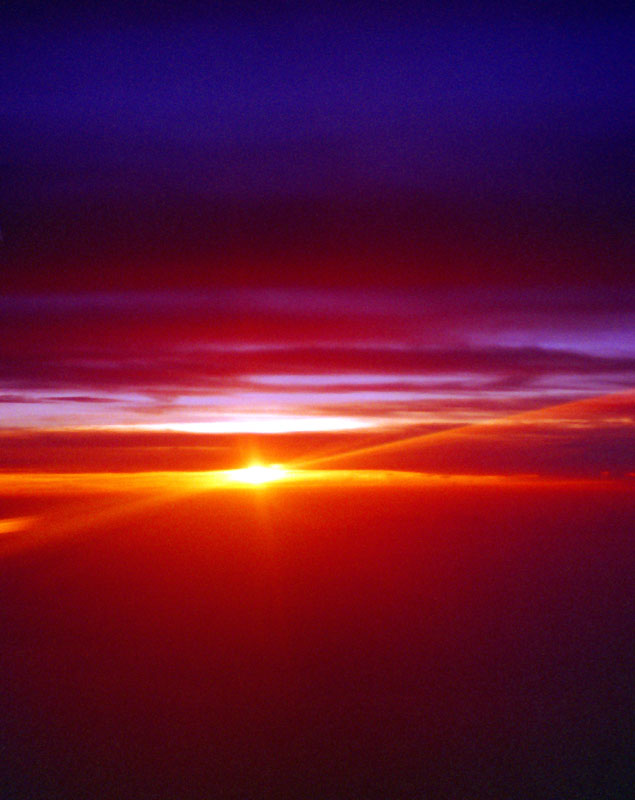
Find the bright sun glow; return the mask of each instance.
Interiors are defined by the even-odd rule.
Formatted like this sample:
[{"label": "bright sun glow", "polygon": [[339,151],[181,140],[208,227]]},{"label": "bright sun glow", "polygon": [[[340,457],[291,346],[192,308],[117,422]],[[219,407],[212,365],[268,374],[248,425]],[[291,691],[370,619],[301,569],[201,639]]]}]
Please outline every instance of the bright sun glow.
[{"label": "bright sun glow", "polygon": [[266,466],[258,465],[253,465],[249,467],[230,471],[231,479],[237,481],[257,485],[283,479],[287,471],[278,464]]},{"label": "bright sun glow", "polygon": [[253,433],[270,434],[300,432],[317,432],[353,430],[371,427],[376,424],[376,420],[325,415],[316,415],[312,416],[291,414],[285,415],[276,414],[262,415],[252,414],[234,415],[214,421],[196,422],[166,422],[147,424],[100,426],[107,429],[128,430],[170,431],[199,434],[230,434]]}]

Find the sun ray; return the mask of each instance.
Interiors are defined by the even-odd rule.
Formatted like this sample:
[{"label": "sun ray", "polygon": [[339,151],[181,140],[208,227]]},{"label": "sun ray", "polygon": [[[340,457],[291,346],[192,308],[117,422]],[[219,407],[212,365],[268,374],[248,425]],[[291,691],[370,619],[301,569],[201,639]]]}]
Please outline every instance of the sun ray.
[{"label": "sun ray", "polygon": [[446,439],[458,438],[465,435],[481,433],[496,426],[504,426],[518,422],[538,420],[568,409],[574,410],[586,407],[601,400],[614,397],[632,397],[635,393],[628,391],[614,393],[550,405],[540,408],[492,418],[487,420],[465,424],[443,430],[402,437],[391,440],[316,457],[296,460],[290,463],[294,468],[301,469],[310,468],[320,465],[336,464],[356,456],[388,452],[395,449]]}]

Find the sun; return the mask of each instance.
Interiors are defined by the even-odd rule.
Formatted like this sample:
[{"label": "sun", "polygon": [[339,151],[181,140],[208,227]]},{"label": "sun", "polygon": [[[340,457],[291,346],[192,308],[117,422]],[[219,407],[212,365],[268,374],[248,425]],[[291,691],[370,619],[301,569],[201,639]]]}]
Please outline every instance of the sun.
[{"label": "sun", "polygon": [[232,470],[230,472],[231,479],[244,483],[255,485],[263,484],[283,479],[288,472],[279,464],[265,465],[254,464],[248,467],[240,469]]}]

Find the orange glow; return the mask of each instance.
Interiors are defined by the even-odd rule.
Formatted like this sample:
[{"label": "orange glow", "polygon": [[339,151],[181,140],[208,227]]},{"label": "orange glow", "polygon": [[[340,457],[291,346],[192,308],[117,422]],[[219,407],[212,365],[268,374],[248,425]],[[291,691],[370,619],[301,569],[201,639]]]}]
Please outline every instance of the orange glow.
[{"label": "orange glow", "polygon": [[13,518],[8,518],[0,519],[0,534],[8,534],[22,531],[28,529],[34,522],[36,518],[34,517],[17,517]]},{"label": "orange glow", "polygon": [[[142,496],[156,498],[156,502],[170,501],[173,497],[196,493],[275,482],[287,485],[344,486],[413,486],[462,484],[469,485],[588,486],[598,485],[630,487],[633,479],[627,477],[620,481],[616,479],[547,477],[528,474],[511,475],[438,474],[397,470],[365,469],[303,469],[289,468],[277,465],[252,465],[243,469],[203,471],[171,471],[136,473],[0,473],[0,493],[10,497],[27,497],[39,494],[52,497],[63,495],[72,498],[96,494]],[[8,532],[9,528],[28,527],[35,518],[22,518],[2,519],[2,532]]]}]

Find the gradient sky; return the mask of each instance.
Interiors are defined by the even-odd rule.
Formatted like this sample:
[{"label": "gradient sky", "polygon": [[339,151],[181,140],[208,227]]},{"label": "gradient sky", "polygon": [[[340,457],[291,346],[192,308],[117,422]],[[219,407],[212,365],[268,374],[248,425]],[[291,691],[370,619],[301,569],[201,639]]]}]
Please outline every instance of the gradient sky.
[{"label": "gradient sky", "polygon": [[[635,333],[629,196],[631,168],[633,17],[615,5],[588,5],[577,11],[434,5],[393,11],[369,3],[353,8],[232,5],[231,10],[190,5],[160,6],[150,15],[130,10],[20,4],[3,8],[0,28],[2,293],[0,297],[0,423],[4,432],[86,429],[219,433],[378,430],[460,425],[626,391],[635,385]],[[621,409],[623,430],[632,428],[632,413]]]}]

